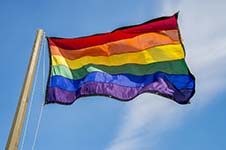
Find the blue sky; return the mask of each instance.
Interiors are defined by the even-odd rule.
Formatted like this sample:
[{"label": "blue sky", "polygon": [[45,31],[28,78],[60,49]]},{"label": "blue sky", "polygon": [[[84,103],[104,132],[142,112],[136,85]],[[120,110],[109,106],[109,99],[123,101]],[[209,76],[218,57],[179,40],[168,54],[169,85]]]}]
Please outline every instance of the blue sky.
[{"label": "blue sky", "polygon": [[[143,94],[132,101],[125,103],[104,97],[91,97],[81,98],[72,105],[68,106],[53,104],[45,106],[38,136],[35,146],[35,150],[60,150],[65,149],[70,150],[74,149],[81,150],[182,150],[197,150],[201,149],[210,150],[225,150],[226,146],[226,111],[225,107],[226,103],[226,71],[225,67],[226,63],[226,25],[225,10],[226,2],[222,0],[211,1],[211,0],[190,1],[182,0],[155,1],[145,0],[116,0],[112,1],[98,0],[63,0],[33,1],[23,0],[19,1],[3,0],[0,3],[0,31],[1,67],[0,136],[0,149],[4,149],[16,108],[37,29],[42,27],[48,36],[71,37],[76,37],[111,31],[119,27],[141,23],[154,18],[166,15],[171,15],[180,10],[179,23],[184,41],[186,52],[186,60],[197,80],[196,94],[192,99],[192,105],[179,105],[167,99],[151,94]],[[48,56],[41,57],[41,60],[31,111],[31,115],[23,148],[27,150],[32,148],[35,131],[41,106],[44,100],[43,89],[43,58],[46,60],[44,81],[47,76]]]}]

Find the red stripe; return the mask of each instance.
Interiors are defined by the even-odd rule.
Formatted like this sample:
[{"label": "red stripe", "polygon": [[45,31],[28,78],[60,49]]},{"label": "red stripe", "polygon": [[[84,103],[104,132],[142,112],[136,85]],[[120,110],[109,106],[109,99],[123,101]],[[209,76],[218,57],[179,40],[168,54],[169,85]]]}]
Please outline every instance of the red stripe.
[{"label": "red stripe", "polygon": [[155,19],[139,25],[128,27],[120,28],[112,32],[94,35],[85,37],[75,38],[56,38],[52,37],[48,38],[49,46],[56,46],[65,49],[70,50],[74,50],[88,47],[98,45],[104,44],[106,43],[115,41],[134,37],[145,33],[152,32],[159,32],[165,30],[167,30],[178,29],[177,22],[177,14],[174,15],[170,17],[164,17]]}]

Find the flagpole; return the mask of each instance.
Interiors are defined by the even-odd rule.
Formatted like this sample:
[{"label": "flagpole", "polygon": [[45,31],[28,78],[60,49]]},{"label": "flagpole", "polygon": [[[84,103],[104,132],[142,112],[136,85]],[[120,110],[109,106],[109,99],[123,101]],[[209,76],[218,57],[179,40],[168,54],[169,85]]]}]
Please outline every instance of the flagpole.
[{"label": "flagpole", "polygon": [[30,96],[30,92],[32,88],[33,81],[37,62],[40,49],[41,41],[42,41],[43,31],[42,29],[38,29],[36,34],[36,38],[34,42],[32,53],[31,57],[30,55],[30,60],[27,71],[23,86],[17,108],[14,118],[13,122],[8,139],[6,147],[6,150],[18,150],[18,146],[20,141],[20,137],[22,132],[23,125],[26,113],[28,103]]}]

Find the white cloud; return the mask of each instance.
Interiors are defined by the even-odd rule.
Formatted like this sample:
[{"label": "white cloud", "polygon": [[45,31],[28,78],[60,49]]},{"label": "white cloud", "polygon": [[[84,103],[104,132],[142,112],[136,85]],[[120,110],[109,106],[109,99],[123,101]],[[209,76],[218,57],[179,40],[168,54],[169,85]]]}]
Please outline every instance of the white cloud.
[{"label": "white cloud", "polygon": [[[141,95],[132,102],[127,104],[127,107],[125,111],[125,115],[122,119],[122,125],[114,139],[106,149],[115,150],[123,150],[150,149],[158,142],[156,139],[167,130],[178,125],[181,121],[183,116],[185,118],[188,111],[197,109],[197,105],[202,107],[211,102],[213,96],[222,89],[225,89],[226,81],[225,77],[226,75],[226,70],[221,68],[226,65],[226,24],[225,11],[226,1],[220,0],[213,1],[211,0],[202,0],[198,1],[194,0],[184,0],[180,1],[172,0],[162,2],[163,8],[162,15],[167,15],[172,14],[180,10],[179,21],[180,28],[185,42],[186,54],[187,54],[186,58],[191,70],[196,77],[197,81],[197,92],[193,99],[196,106],[192,105],[181,106],[159,97],[148,94]],[[151,140],[152,145],[149,144]]]},{"label": "white cloud", "polygon": [[[180,111],[178,110],[185,111],[187,111],[182,109],[185,106],[175,105],[177,104],[171,102],[167,99],[160,98],[159,96],[153,96],[155,95],[150,96],[150,94],[143,94],[138,97],[138,98],[127,105],[128,108],[126,114],[122,120],[124,124],[121,127],[121,129],[119,129],[118,134],[114,141],[113,141],[109,147],[109,149],[114,150],[129,150],[144,149],[145,145],[140,143],[144,143],[144,136],[147,134],[152,135],[154,138],[160,131],[164,131],[166,129],[165,126],[167,126],[171,124],[173,120],[178,120],[176,119],[180,118],[182,113],[177,113]],[[154,139],[149,139],[149,141],[153,141],[154,143]]]}]

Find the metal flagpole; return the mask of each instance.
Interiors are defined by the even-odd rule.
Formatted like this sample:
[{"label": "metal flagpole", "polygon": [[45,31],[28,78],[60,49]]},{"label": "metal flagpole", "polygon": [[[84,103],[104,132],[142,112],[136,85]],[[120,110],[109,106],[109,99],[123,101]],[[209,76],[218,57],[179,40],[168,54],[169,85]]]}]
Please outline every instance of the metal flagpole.
[{"label": "metal flagpole", "polygon": [[20,141],[20,138],[22,130],[25,117],[28,103],[30,96],[30,92],[32,88],[33,81],[37,62],[40,49],[41,41],[42,41],[43,31],[42,29],[38,29],[37,32],[35,41],[33,47],[32,53],[26,75],[21,93],[20,98],[18,103],[16,112],[14,118],[10,133],[8,139],[6,147],[6,150],[18,150],[18,146]]}]

